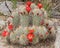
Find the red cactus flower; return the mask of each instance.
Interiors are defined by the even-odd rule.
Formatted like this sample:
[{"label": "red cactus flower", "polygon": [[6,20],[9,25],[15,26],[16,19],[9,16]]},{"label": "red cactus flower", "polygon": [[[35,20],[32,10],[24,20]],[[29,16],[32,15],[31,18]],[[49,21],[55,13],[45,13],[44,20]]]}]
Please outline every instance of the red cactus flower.
[{"label": "red cactus flower", "polygon": [[31,42],[33,41],[34,35],[35,34],[30,33],[27,35],[27,39]]},{"label": "red cactus flower", "polygon": [[37,6],[41,9],[41,8],[44,6],[40,3],[39,2]]},{"label": "red cactus flower", "polygon": [[5,37],[9,35],[9,32],[5,30],[2,32],[2,36]]},{"label": "red cactus flower", "polygon": [[31,8],[28,6],[27,5],[26,10],[28,13],[31,11]]},{"label": "red cactus flower", "polygon": [[34,29],[32,29],[28,31],[30,32],[28,33],[33,33],[34,31]]},{"label": "red cactus flower", "polygon": [[26,2],[26,5],[30,6],[32,3],[33,2],[30,1]]},{"label": "red cactus flower", "polygon": [[13,30],[13,25],[11,24],[9,24],[8,27],[9,30]]}]

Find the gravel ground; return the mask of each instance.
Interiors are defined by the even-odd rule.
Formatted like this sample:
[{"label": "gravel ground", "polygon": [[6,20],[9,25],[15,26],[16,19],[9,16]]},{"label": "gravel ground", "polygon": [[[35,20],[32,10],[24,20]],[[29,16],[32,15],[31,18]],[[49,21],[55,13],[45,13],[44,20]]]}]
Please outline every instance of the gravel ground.
[{"label": "gravel ground", "polygon": [[0,48],[54,48],[54,39],[50,40],[52,39],[46,39],[46,41],[42,41],[39,43],[35,45],[31,45],[27,46],[16,45],[8,44],[4,38],[0,37]]}]

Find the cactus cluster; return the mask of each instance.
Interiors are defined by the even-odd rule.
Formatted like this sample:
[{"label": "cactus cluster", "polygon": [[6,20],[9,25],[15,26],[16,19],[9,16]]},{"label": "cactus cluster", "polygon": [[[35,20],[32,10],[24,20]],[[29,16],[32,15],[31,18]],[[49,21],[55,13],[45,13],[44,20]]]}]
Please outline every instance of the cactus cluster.
[{"label": "cactus cluster", "polygon": [[[6,39],[7,37],[11,40],[9,41],[15,44],[16,43],[18,43],[22,45],[28,45],[29,43],[33,44],[37,44],[41,38],[42,39],[45,40],[48,36],[52,34],[53,36],[55,32],[54,23],[52,21],[48,19],[46,11],[44,10],[41,3],[40,4],[39,2],[37,6],[36,4],[29,1],[24,5],[20,5],[20,7],[16,8],[16,10],[11,13],[13,14],[9,17],[8,17],[7,21],[8,25],[7,23],[7,29],[6,29],[8,32],[10,34],[7,34]],[[10,31],[8,31],[8,30],[9,30]],[[5,34],[6,34],[6,33],[5,32]]]}]

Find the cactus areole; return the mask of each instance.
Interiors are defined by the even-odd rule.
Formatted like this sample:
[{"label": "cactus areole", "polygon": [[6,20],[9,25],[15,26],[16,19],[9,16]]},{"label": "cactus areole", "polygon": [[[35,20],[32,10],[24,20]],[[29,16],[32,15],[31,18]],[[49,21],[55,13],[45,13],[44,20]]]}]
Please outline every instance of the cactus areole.
[{"label": "cactus areole", "polygon": [[9,17],[13,18],[15,17],[11,16]]},{"label": "cactus areole", "polygon": [[43,19],[40,23],[42,26],[44,24],[44,20]]},{"label": "cactus areole", "polygon": [[47,35],[50,33],[46,32],[46,36]]}]

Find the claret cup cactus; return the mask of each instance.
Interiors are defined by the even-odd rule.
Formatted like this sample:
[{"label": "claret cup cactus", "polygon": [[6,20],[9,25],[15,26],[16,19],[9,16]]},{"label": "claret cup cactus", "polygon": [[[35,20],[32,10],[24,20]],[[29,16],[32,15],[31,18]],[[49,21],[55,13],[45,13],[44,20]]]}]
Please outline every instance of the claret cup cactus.
[{"label": "claret cup cactus", "polygon": [[[37,6],[36,4],[29,1],[24,5],[20,5],[20,7],[19,7],[14,11],[12,13],[10,17],[8,17],[7,22],[7,27],[6,28],[8,29],[5,29],[10,31],[3,31],[2,36],[5,37],[4,35],[6,35],[7,37],[5,38],[9,38],[10,42],[14,44],[18,43],[19,44],[23,45],[34,44],[34,45],[38,43],[40,39],[44,39],[42,40],[48,39],[46,38],[50,35],[54,35],[55,31],[54,23],[51,22],[53,21],[49,21],[51,20],[46,18],[48,17],[46,12],[43,8],[42,4],[37,3],[39,4]],[[9,33],[9,36],[7,35],[6,34],[7,33]],[[50,32],[51,32],[51,33],[50,34]],[[5,34],[4,34],[4,33],[5,33]]]}]

